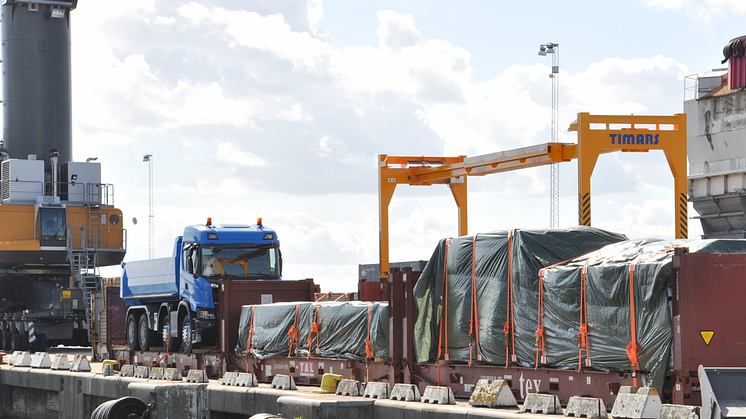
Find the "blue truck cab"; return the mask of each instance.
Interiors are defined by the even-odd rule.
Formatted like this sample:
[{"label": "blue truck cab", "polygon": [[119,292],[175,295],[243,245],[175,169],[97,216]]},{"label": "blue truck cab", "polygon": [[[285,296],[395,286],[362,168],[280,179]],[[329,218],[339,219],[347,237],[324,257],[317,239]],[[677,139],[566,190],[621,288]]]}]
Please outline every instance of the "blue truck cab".
[{"label": "blue truck cab", "polygon": [[253,225],[214,225],[209,218],[206,224],[187,226],[182,235],[175,240],[173,257],[121,263],[123,270],[121,279],[120,296],[128,305],[125,327],[129,349],[146,351],[155,346],[162,346],[169,352],[180,350],[187,353],[202,344],[214,345],[218,337],[220,281],[281,280],[282,261],[277,234],[270,228],[264,227],[260,219]]}]

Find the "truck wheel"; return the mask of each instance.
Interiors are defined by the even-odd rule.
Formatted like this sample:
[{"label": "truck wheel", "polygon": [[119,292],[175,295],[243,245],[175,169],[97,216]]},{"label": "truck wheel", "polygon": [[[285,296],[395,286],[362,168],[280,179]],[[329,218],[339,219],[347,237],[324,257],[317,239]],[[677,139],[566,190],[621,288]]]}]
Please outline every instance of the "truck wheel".
[{"label": "truck wheel", "polygon": [[127,344],[130,351],[134,351],[138,350],[138,336],[137,321],[134,314],[130,314],[127,319],[126,328]]},{"label": "truck wheel", "polygon": [[166,316],[166,318],[163,322],[162,333],[161,332],[164,349],[168,352],[175,352],[178,350],[180,343],[180,339],[171,336],[171,327],[170,323],[169,316]]},{"label": "truck wheel", "polygon": [[140,317],[138,331],[139,345],[142,351],[147,351],[150,347],[150,331],[148,325],[148,321],[147,314],[143,313]]},{"label": "truck wheel", "polygon": [[181,345],[181,349],[183,353],[191,353],[194,347],[192,336],[192,329],[190,317],[186,315],[182,318],[181,333],[181,338],[182,342]]}]

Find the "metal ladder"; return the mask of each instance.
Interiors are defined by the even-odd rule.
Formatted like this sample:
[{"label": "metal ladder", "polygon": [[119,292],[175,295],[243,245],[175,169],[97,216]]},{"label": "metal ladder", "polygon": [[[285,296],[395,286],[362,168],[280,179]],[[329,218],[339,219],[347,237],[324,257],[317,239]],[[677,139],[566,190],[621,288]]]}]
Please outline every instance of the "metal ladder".
[{"label": "metal ladder", "polygon": [[[90,331],[92,326],[91,322],[92,296],[93,292],[100,290],[100,279],[98,257],[97,250],[102,247],[102,241],[100,230],[94,227],[94,225],[101,225],[102,208],[98,205],[88,205],[89,218],[88,227],[81,229],[79,237],[73,234],[73,229],[69,229],[67,250],[71,268],[71,273],[75,284],[83,290],[85,312],[86,316],[86,324]],[[73,245],[76,241],[80,243],[79,248]]]}]

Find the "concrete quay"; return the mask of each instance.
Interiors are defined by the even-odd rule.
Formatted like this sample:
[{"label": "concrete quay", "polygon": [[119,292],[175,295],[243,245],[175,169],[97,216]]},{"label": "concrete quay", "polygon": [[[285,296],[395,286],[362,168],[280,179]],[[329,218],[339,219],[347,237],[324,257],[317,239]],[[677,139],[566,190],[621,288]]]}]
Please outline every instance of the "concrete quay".
[{"label": "concrete quay", "polygon": [[132,395],[149,404],[150,418],[243,419],[259,413],[277,414],[285,418],[323,419],[342,418],[381,419],[430,419],[461,417],[465,419],[484,418],[526,419],[544,416],[522,413],[518,409],[504,410],[471,407],[466,401],[459,401],[454,405],[442,405],[313,393],[319,388],[298,386],[296,390],[280,390],[271,388],[269,384],[261,384],[257,387],[242,387],[223,385],[217,380],[210,380],[206,383],[192,383],[185,381],[171,381],[129,377],[117,375],[105,376],[95,372],[74,372],[44,368],[14,367],[3,365],[0,369],[0,417],[32,419],[73,419],[90,418],[92,412],[100,403]]}]

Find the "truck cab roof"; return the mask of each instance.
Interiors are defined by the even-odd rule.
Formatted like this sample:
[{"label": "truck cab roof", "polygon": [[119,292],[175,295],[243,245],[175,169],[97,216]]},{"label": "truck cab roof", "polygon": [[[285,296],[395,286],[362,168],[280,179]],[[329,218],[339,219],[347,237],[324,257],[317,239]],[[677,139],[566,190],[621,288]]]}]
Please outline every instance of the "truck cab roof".
[{"label": "truck cab roof", "polygon": [[182,240],[186,243],[196,243],[207,244],[211,243],[220,244],[280,244],[276,233],[273,229],[260,225],[223,224],[225,225],[194,225],[185,227]]}]

